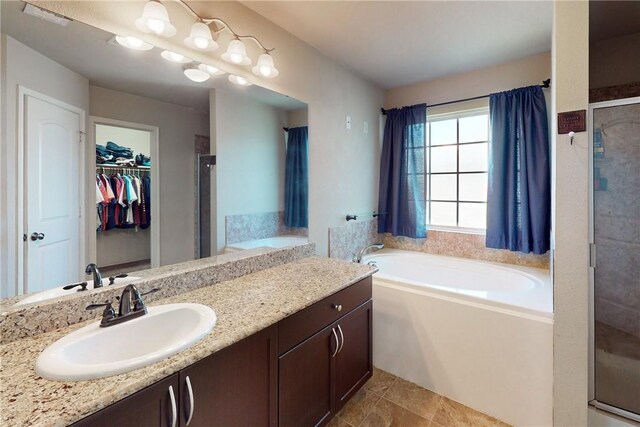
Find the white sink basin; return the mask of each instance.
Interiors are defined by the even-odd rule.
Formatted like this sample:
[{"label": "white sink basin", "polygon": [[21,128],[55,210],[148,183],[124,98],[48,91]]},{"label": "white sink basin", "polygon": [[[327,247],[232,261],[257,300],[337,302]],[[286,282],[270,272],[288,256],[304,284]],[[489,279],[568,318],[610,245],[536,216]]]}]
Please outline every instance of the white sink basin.
[{"label": "white sink basin", "polygon": [[[68,290],[64,290],[62,286],[55,288],[40,292],[35,293],[24,298],[17,302],[14,306],[19,306],[44,301],[49,299],[53,299],[70,295],[78,295],[78,291],[79,287]],[[139,277],[129,276],[125,278],[115,278],[114,285],[126,283],[132,283],[140,279]],[[93,289],[93,280],[87,280],[87,290]],[[109,280],[106,276],[103,280],[103,286],[107,287]]]},{"label": "white sink basin", "polygon": [[148,313],[140,317],[111,326],[101,328],[98,321],[71,333],[60,339],[45,349],[37,358],[35,369],[37,374],[45,379],[67,381],[96,379],[126,372],[149,365],[175,354],[191,346],[206,336],[213,328],[216,322],[215,312],[209,307],[200,304],[180,303],[148,307]]}]

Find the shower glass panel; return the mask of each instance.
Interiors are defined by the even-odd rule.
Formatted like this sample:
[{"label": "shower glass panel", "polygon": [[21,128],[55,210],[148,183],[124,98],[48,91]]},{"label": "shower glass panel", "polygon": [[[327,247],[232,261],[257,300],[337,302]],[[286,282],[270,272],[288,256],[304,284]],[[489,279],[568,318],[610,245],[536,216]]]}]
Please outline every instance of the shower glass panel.
[{"label": "shower glass panel", "polygon": [[593,331],[594,345],[594,369],[593,382],[596,405],[635,419],[640,412],[640,99],[634,102],[616,106],[614,102],[593,105],[592,133],[593,161],[593,242],[595,246],[595,259],[593,297],[594,319]]}]

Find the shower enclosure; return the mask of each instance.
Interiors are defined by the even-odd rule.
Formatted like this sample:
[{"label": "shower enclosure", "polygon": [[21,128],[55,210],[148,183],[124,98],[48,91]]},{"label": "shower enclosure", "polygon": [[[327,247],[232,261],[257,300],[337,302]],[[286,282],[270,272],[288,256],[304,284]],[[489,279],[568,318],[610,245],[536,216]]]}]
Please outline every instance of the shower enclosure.
[{"label": "shower enclosure", "polygon": [[591,104],[589,110],[592,187],[590,192],[591,298],[590,401],[594,406],[640,422],[640,98],[625,99]]}]

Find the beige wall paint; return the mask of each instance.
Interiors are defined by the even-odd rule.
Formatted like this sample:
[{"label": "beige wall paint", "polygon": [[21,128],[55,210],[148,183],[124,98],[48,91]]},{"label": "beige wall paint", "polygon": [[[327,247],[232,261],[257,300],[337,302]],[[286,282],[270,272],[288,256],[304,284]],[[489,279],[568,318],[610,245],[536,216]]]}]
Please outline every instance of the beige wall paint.
[{"label": "beige wall paint", "polygon": [[225,247],[225,216],[230,215],[279,211],[284,209],[285,141],[283,127],[287,125],[287,115],[284,111],[259,102],[239,93],[217,90],[215,94],[215,133],[212,127],[212,149],[216,154],[216,186],[215,225],[217,229],[217,251],[219,252]]},{"label": "beige wall paint", "polygon": [[589,5],[587,1],[564,2],[554,2],[553,42],[552,51],[552,102],[553,108],[552,169],[552,226],[554,309],[554,426],[587,426],[588,374],[588,195],[589,182],[588,137],[586,132],[577,133],[572,146],[567,135],[557,135],[556,114],[560,112],[588,109],[589,72]]},{"label": "beige wall paint", "polygon": [[[143,3],[139,2],[111,2],[89,1],[59,2],[48,0],[33,3],[110,32],[143,36],[159,46],[182,53],[195,59],[221,65],[224,69],[236,72],[267,88],[303,101],[309,105],[309,210],[309,239],[316,244],[316,253],[327,256],[328,252],[328,228],[344,224],[345,213],[374,210],[377,205],[378,169],[379,158],[380,144],[378,127],[380,107],[382,103],[382,91],[374,85],[339,65],[281,28],[237,2],[198,2],[193,5],[203,15],[223,17],[238,33],[255,35],[269,47],[276,47],[273,56],[280,73],[276,79],[261,79],[251,74],[248,67],[237,67],[220,61],[217,53],[210,55],[194,52],[186,48],[182,42],[194,20],[175,2],[165,2],[172,20],[178,29],[178,34],[169,40],[141,34],[132,24],[142,11]],[[249,41],[248,52],[255,58],[260,50]],[[346,115],[351,115],[353,125],[351,131],[345,128]],[[368,134],[363,133],[363,121],[369,124]],[[226,45],[227,34],[221,34],[222,44]]]},{"label": "beige wall paint", "polygon": [[589,55],[589,88],[598,88],[640,82],[640,33],[629,35],[606,40],[596,43],[590,46]]},{"label": "beige wall paint", "polygon": [[90,90],[90,114],[94,116],[124,121],[151,126],[159,127],[159,159],[151,159],[159,164],[160,182],[151,184],[157,186],[160,193],[160,266],[193,259],[194,255],[195,223],[194,225],[195,199],[194,194],[195,154],[194,143],[195,135],[209,135],[209,116],[207,112],[198,112],[189,108],[91,85]]},{"label": "beige wall paint", "polygon": [[287,127],[299,127],[308,126],[308,108],[303,108],[295,110],[289,111],[287,115]]},{"label": "beige wall paint", "polygon": [[2,196],[0,230],[1,239],[0,254],[0,291],[2,297],[14,295],[16,291],[17,275],[17,253],[23,250],[23,242],[21,236],[17,236],[18,218],[17,206],[18,156],[18,136],[17,131],[18,109],[18,89],[19,85],[85,110],[88,119],[89,101],[89,83],[87,79],[55,62],[3,33],[1,37],[2,53],[2,139],[0,158],[2,174],[0,178],[0,192]]},{"label": "beige wall paint", "polygon": [[[384,102],[385,108],[399,107],[421,103],[433,104],[484,95],[529,85],[538,84],[550,77],[551,69],[551,53],[543,53],[507,63],[450,76],[392,89],[387,90],[384,95]],[[462,104],[457,104],[448,108],[430,109],[430,113],[442,113],[462,108],[474,108],[488,105],[488,99]]]}]

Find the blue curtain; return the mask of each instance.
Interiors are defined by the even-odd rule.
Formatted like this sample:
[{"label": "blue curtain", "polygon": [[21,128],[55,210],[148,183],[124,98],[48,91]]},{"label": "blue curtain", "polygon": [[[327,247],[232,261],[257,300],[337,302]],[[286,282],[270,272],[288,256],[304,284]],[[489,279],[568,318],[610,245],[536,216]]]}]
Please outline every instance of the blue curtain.
[{"label": "blue curtain", "polygon": [[426,104],[422,104],[388,111],[385,125],[380,168],[379,195],[378,212],[384,213],[379,217],[378,226],[379,233],[384,233],[415,238],[426,238],[426,218],[425,214],[426,192],[424,178]]},{"label": "blue curtain", "polygon": [[543,254],[550,249],[550,159],[548,133],[547,113],[544,95],[540,86],[531,86],[490,95],[490,130],[486,245],[491,248],[506,249],[528,253]]},{"label": "blue curtain", "polygon": [[284,217],[285,225],[291,227],[308,227],[308,127],[303,127],[290,128],[288,134],[286,154],[285,177],[285,210]]}]

